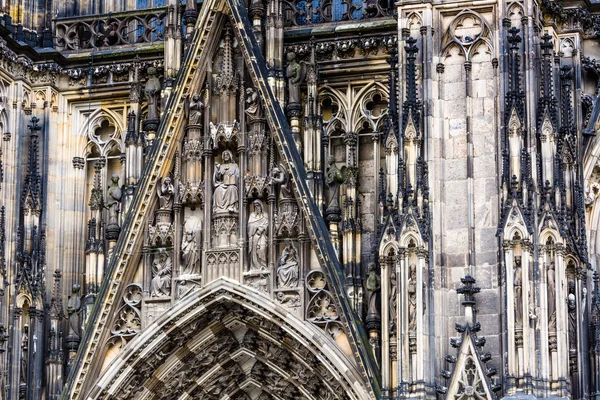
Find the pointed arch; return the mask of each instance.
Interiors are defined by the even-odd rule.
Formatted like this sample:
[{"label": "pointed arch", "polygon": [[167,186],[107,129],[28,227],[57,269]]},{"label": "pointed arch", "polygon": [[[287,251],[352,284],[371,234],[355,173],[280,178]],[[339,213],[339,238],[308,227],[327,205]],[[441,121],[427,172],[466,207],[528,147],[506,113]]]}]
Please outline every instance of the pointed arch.
[{"label": "pointed arch", "polygon": [[[105,369],[96,381],[87,398],[91,400],[128,398],[135,392],[138,399],[148,399],[159,389],[168,398],[179,398],[183,393],[198,394],[202,391],[217,395],[221,398],[244,393],[248,389],[264,391],[274,398],[285,398],[276,391],[293,391],[299,398],[316,399],[323,392],[328,392],[333,399],[366,399],[370,398],[362,377],[356,367],[338,347],[334,345],[323,331],[312,325],[305,324],[282,307],[226,278],[220,278],[180,302],[135,337]],[[185,375],[185,382],[178,383]]]}]

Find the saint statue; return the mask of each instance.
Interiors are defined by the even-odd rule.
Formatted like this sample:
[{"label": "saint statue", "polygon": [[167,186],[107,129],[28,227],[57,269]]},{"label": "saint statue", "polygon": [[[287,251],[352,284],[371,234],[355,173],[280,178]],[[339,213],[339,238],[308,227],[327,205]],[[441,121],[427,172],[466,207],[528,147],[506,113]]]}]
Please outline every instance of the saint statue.
[{"label": "saint statue", "polygon": [[172,264],[171,258],[167,254],[163,252],[156,257],[153,263],[152,269],[153,277],[151,281],[151,297],[158,297],[170,295]]},{"label": "saint statue", "polygon": [[575,281],[570,279],[568,283],[569,293],[567,297],[568,320],[568,324],[569,350],[577,352],[577,305],[575,293]]},{"label": "saint statue", "polygon": [[267,241],[268,217],[264,211],[264,207],[262,201],[256,199],[253,203],[253,210],[249,217],[247,226],[248,226],[249,253],[250,263],[250,270],[267,270]]},{"label": "saint statue", "polygon": [[184,110],[188,125],[201,125],[204,105],[200,99],[200,95],[196,93],[192,96],[187,96]]},{"label": "saint statue", "polygon": [[328,158],[328,167],[326,173],[325,180],[328,190],[327,192],[328,196],[328,204],[325,212],[326,216],[335,215],[339,215],[341,211],[339,203],[339,189],[341,184],[344,180],[342,172],[335,164],[336,161],[334,156],[330,155]]},{"label": "saint statue", "polygon": [[368,267],[368,271],[365,283],[365,286],[367,293],[368,300],[367,305],[367,314],[366,319],[379,319],[380,315],[378,301],[378,296],[380,292],[381,288],[381,279],[376,269],[375,263],[370,263]]},{"label": "saint statue", "polygon": [[161,183],[160,179],[157,186],[157,194],[159,202],[159,210],[172,210],[173,205],[174,191],[174,186],[170,177],[166,176]]},{"label": "saint statue", "polygon": [[514,278],[513,287],[514,285],[514,297],[515,317],[515,321],[518,326],[522,326],[523,308],[522,285],[522,273],[521,256],[515,257]]},{"label": "saint statue", "polygon": [[108,226],[119,226],[118,219],[120,205],[122,197],[122,191],[118,184],[119,182],[119,177],[116,173],[111,176],[111,184],[108,188],[106,196],[105,206],[108,211]]},{"label": "saint statue", "polygon": [[547,274],[547,293],[548,315],[548,326],[555,329],[556,323],[556,292],[555,269],[555,265],[552,261],[548,267]]},{"label": "saint statue", "polygon": [[409,324],[409,331],[416,331],[416,322],[417,308],[416,310],[417,300],[416,298],[417,294],[417,288],[416,265],[412,263],[409,267],[408,294],[409,312],[408,310]]},{"label": "saint statue", "polygon": [[20,384],[23,385],[28,383],[28,366],[29,344],[29,328],[27,324],[23,328],[21,342],[20,378]]},{"label": "saint statue", "polygon": [[146,83],[144,90],[148,105],[148,111],[147,120],[153,121],[154,120],[158,120],[158,105],[161,88],[160,80],[157,76],[157,70],[153,67],[149,67],[147,71],[148,75],[148,80]]},{"label": "saint statue", "polygon": [[79,295],[80,285],[76,284],[73,284],[72,289],[72,295],[68,297],[67,307],[67,311],[69,322],[69,330],[67,338],[67,342],[77,340],[80,336],[80,323],[79,314],[81,307],[81,301]]},{"label": "saint statue", "polygon": [[279,266],[277,269],[278,288],[293,288],[298,286],[299,272],[299,266],[298,253],[292,243],[288,243],[282,252],[279,261]]},{"label": "saint statue", "polygon": [[283,170],[283,166],[282,168],[277,167],[273,167],[271,173],[271,177],[274,184],[280,184],[280,200],[285,200],[293,198],[292,190],[291,185],[291,181],[287,175]]},{"label": "saint statue", "polygon": [[397,323],[396,318],[397,320],[397,282],[396,273],[392,271],[390,275],[390,283],[389,306],[389,311],[390,325],[392,330],[396,329]]},{"label": "saint statue", "polygon": [[181,246],[182,255],[182,259],[181,268],[182,274],[188,274],[193,273],[196,265],[199,259],[198,252],[195,235],[192,230],[186,230],[184,239]]},{"label": "saint statue", "polygon": [[263,118],[262,108],[258,94],[256,90],[250,87],[246,89],[246,111],[245,109],[249,124],[256,120]]},{"label": "saint statue", "polygon": [[302,79],[302,66],[296,60],[296,54],[293,52],[289,52],[286,57],[288,62],[288,65],[286,69],[286,76],[288,79],[288,105],[301,105],[300,96],[300,90],[299,90]]},{"label": "saint statue", "polygon": [[213,178],[214,187],[213,204],[213,210],[215,213],[224,212],[237,212],[239,203],[238,196],[238,181],[240,173],[238,165],[233,160],[233,156],[230,150],[225,150],[222,155],[223,164],[216,163]]}]

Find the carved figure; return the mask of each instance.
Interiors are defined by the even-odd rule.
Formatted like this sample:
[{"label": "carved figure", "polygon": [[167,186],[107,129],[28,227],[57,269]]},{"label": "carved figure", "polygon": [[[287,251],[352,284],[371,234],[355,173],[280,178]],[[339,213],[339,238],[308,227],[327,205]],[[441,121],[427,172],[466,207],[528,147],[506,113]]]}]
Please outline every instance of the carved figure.
[{"label": "carved figure", "polygon": [[397,325],[396,319],[397,317],[397,280],[395,272],[391,272],[390,277],[390,284],[389,307],[389,314],[390,324],[391,330],[395,330]]},{"label": "carved figure", "polygon": [[256,90],[250,87],[246,89],[246,109],[245,111],[249,122],[251,123],[256,120],[263,118],[263,113],[262,108],[258,94]]},{"label": "carved figure", "polygon": [[122,197],[122,191],[118,184],[119,182],[119,175],[113,174],[111,177],[111,184],[108,188],[106,196],[105,207],[108,211],[108,226],[118,226],[118,220],[120,204]]},{"label": "carved figure", "polygon": [[28,372],[28,365],[29,343],[29,329],[28,325],[24,325],[23,329],[21,341],[21,356],[20,365],[21,363],[20,372],[20,384],[27,384],[28,380],[27,378]]},{"label": "carved figure", "polygon": [[547,273],[547,292],[548,314],[548,326],[555,329],[556,323],[556,293],[555,270],[555,266],[554,262],[551,262],[548,268]]},{"label": "carved figure", "polygon": [[328,158],[328,166],[325,178],[325,182],[328,188],[328,204],[326,210],[326,216],[334,214],[340,215],[341,211],[339,204],[339,189],[341,184],[344,180],[343,175],[341,171],[335,164],[336,161],[334,156],[330,155]]},{"label": "carved figure", "polygon": [[381,279],[376,269],[375,263],[370,263],[368,267],[368,271],[365,283],[365,287],[367,291],[368,302],[367,303],[367,319],[379,318],[380,314],[379,309],[378,298],[381,288]]},{"label": "carved figure", "polygon": [[216,163],[213,178],[214,189],[213,202],[213,210],[215,213],[222,212],[237,212],[239,203],[238,194],[238,182],[240,173],[238,165],[234,162],[232,152],[226,149],[222,154],[223,164]]},{"label": "carved figure", "polygon": [[287,175],[282,168],[277,167],[273,167],[271,174],[272,181],[277,184],[280,184],[280,200],[284,200],[293,198],[292,190],[291,185],[291,181]]},{"label": "carved figure", "polygon": [[577,350],[577,306],[575,292],[575,280],[570,280],[568,284],[569,288],[569,293],[567,298],[568,318],[568,326],[569,348],[571,350]]},{"label": "carved figure", "polygon": [[158,120],[158,104],[161,87],[160,81],[157,75],[157,70],[153,67],[149,67],[147,73],[148,71],[148,80],[146,83],[144,90],[148,105],[148,111],[147,120]]},{"label": "carved figure", "polygon": [[171,258],[165,253],[160,253],[157,258],[155,258],[152,268],[153,276],[151,283],[151,297],[159,297],[167,295],[170,295],[172,264]]},{"label": "carved figure", "polygon": [[182,261],[181,268],[182,274],[189,274],[194,272],[197,263],[199,259],[197,246],[195,234],[192,230],[186,230],[184,239],[181,246],[182,256]]},{"label": "carved figure", "polygon": [[248,232],[249,248],[250,270],[267,270],[267,241],[268,217],[264,211],[264,207],[262,201],[256,199],[253,203],[254,208],[248,219]]},{"label": "carved figure", "polygon": [[158,183],[157,188],[157,193],[159,201],[159,210],[172,210],[173,206],[174,186],[170,177],[165,177],[162,181]]},{"label": "carved figure", "polygon": [[409,267],[408,294],[408,306],[409,327],[409,331],[413,331],[416,330],[416,311],[417,301],[416,297],[417,293],[417,288],[416,265],[412,263]]},{"label": "carved figure", "polygon": [[72,294],[69,298],[67,304],[67,311],[69,322],[69,330],[68,337],[75,339],[80,337],[79,331],[80,329],[80,323],[79,314],[81,307],[81,301],[78,294],[81,287],[77,284],[72,285]]},{"label": "carved figure", "polygon": [[278,288],[293,288],[298,286],[299,274],[299,259],[298,254],[294,246],[290,243],[288,243],[282,252],[279,261],[279,265],[277,272]]},{"label": "carved figure", "polygon": [[201,125],[204,105],[200,99],[200,95],[196,93],[191,98],[188,96],[185,103],[185,109],[184,109],[187,120],[188,125]]},{"label": "carved figure", "polygon": [[515,318],[515,322],[518,326],[522,326],[523,318],[523,308],[522,285],[522,272],[521,257],[517,256],[514,260],[515,265],[514,268],[514,280],[513,284],[514,288],[514,298]]},{"label": "carved figure", "polygon": [[289,52],[286,56],[288,63],[286,70],[286,76],[288,79],[288,105],[297,105],[301,104],[300,97],[300,90],[299,90],[302,79],[302,66],[296,60],[296,54],[293,52]]}]

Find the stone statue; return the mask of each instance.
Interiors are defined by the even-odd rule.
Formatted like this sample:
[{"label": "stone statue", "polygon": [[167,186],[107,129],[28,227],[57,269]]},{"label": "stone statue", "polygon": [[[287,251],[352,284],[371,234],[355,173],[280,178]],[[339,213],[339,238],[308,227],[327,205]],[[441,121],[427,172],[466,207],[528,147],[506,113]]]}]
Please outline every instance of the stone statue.
[{"label": "stone statue", "polygon": [[328,190],[327,192],[328,196],[328,203],[325,214],[329,221],[330,215],[339,215],[341,211],[339,204],[339,189],[344,180],[342,172],[335,164],[336,161],[334,156],[330,155],[328,158],[328,167],[326,173],[325,180]]},{"label": "stone statue", "polygon": [[522,272],[521,257],[517,256],[514,260],[514,280],[513,284],[514,290],[514,298],[515,318],[515,322],[518,326],[522,326],[523,318],[523,304],[522,281]]},{"label": "stone statue", "polygon": [[416,331],[417,299],[417,288],[416,265],[412,263],[409,267],[408,293],[408,315],[409,321],[408,323],[409,327],[409,331]]},{"label": "stone statue", "polygon": [[233,160],[233,156],[230,150],[225,150],[222,155],[223,164],[216,163],[213,178],[214,187],[213,204],[213,210],[215,213],[226,212],[237,212],[239,203],[238,196],[238,182],[240,174],[239,167]]},{"label": "stone statue", "polygon": [[551,329],[556,327],[556,291],[555,270],[555,266],[554,262],[551,262],[548,268],[547,273],[547,293],[548,315],[548,325]]},{"label": "stone statue", "polygon": [[250,269],[251,271],[258,270],[267,270],[267,243],[268,217],[264,211],[264,207],[262,201],[256,199],[253,203],[254,208],[248,219],[248,235],[249,247]]},{"label": "stone statue", "polygon": [[158,297],[170,295],[172,264],[171,258],[168,254],[163,252],[156,257],[153,263],[152,269],[153,277],[151,283],[151,297]]},{"label": "stone statue", "polygon": [[577,305],[575,293],[575,280],[569,280],[568,285],[569,289],[569,293],[567,297],[568,321],[568,329],[569,345],[569,349],[576,351],[577,349]]},{"label": "stone statue", "polygon": [[249,122],[251,123],[256,120],[263,118],[263,112],[259,97],[257,91],[250,87],[246,89],[246,109],[245,111]]},{"label": "stone statue", "polygon": [[192,96],[187,96],[185,104],[185,109],[184,109],[187,120],[187,125],[202,125],[202,120],[203,110],[204,106],[200,99],[200,95],[196,93]]},{"label": "stone statue", "polygon": [[166,177],[159,181],[157,187],[157,194],[159,202],[159,210],[172,210],[173,206],[174,190],[174,186],[170,177]]},{"label": "stone statue", "polygon": [[367,319],[377,319],[380,317],[378,297],[381,289],[381,279],[376,269],[375,263],[370,263],[368,267],[367,278],[366,276],[365,286],[367,293]]},{"label": "stone statue", "polygon": [[283,166],[282,168],[277,167],[273,167],[271,172],[271,176],[273,183],[280,184],[280,200],[284,200],[293,198],[293,195],[291,185],[291,181],[287,175],[283,170]]},{"label": "stone statue", "polygon": [[148,80],[146,83],[144,90],[148,105],[148,111],[147,120],[153,121],[158,119],[158,105],[161,88],[160,80],[157,76],[157,70],[153,67],[149,67],[147,73],[148,71]]},{"label": "stone statue", "polygon": [[27,324],[23,328],[21,340],[21,349],[20,372],[20,384],[28,384],[28,370],[29,340],[29,328]]},{"label": "stone statue", "polygon": [[108,211],[108,226],[118,226],[119,224],[118,218],[120,210],[119,210],[122,197],[122,191],[118,184],[119,182],[119,177],[116,173],[111,176],[111,184],[108,188],[106,196],[105,207]]},{"label": "stone statue", "polygon": [[277,269],[277,279],[279,288],[294,288],[298,286],[299,274],[299,258],[296,250],[292,243],[288,243],[282,252],[279,261],[279,265]]},{"label": "stone statue", "polygon": [[199,258],[198,251],[195,234],[192,230],[186,230],[184,239],[183,239],[181,247],[182,254],[181,273],[184,274],[188,274],[193,273],[198,262]]},{"label": "stone statue", "polygon": [[391,272],[390,277],[390,283],[389,306],[389,310],[390,326],[392,330],[396,329],[397,325],[397,314],[398,316],[397,307],[397,280],[395,272]]},{"label": "stone statue", "polygon": [[67,307],[67,311],[69,322],[69,331],[67,341],[71,338],[71,340],[76,339],[80,337],[80,321],[79,314],[81,307],[81,301],[79,295],[80,285],[76,284],[73,284],[72,289],[72,295],[68,297]]},{"label": "stone statue", "polygon": [[289,52],[286,57],[288,62],[288,65],[286,69],[286,76],[288,79],[288,105],[300,105],[301,103],[300,94],[300,90],[299,90],[302,79],[302,66],[296,60],[296,54],[293,52]]}]

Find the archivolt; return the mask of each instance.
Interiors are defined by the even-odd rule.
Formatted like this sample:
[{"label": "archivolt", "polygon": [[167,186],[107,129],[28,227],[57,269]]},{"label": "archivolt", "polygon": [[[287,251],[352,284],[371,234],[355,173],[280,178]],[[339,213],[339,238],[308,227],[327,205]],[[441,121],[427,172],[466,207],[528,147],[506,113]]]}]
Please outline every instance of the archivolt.
[{"label": "archivolt", "polygon": [[107,368],[92,389],[88,399],[149,399],[176,400],[185,394],[192,399],[368,399],[366,380],[359,373],[356,367],[325,334],[314,326],[299,320],[280,307],[231,281],[222,278],[186,298],[133,339]]}]

